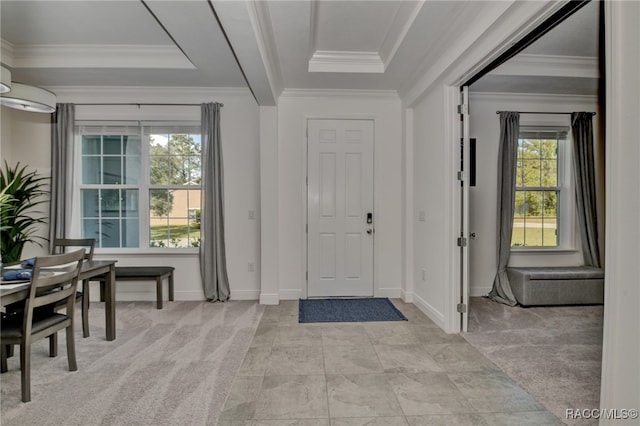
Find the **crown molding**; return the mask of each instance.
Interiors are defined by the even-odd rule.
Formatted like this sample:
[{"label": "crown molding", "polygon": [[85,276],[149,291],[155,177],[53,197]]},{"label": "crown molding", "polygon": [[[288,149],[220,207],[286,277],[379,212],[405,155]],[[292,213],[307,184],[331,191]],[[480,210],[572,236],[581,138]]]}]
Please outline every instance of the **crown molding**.
[{"label": "crown molding", "polygon": [[11,43],[3,39],[0,39],[0,58],[2,63],[7,66],[13,68],[14,66],[13,62],[14,52],[15,46]]},{"label": "crown molding", "polygon": [[374,98],[384,100],[400,100],[398,93],[394,90],[353,90],[331,89],[285,89],[279,98],[316,98],[365,98],[369,99]]},{"label": "crown molding", "polygon": [[309,61],[308,72],[315,72],[346,73],[384,73],[385,69],[385,65],[377,52],[358,52],[336,51],[323,51],[317,50]]},{"label": "crown molding", "polygon": [[471,100],[486,101],[532,103],[538,103],[542,105],[557,104],[577,103],[597,105],[598,101],[598,97],[594,95],[560,95],[556,94],[522,93],[485,92],[470,92],[469,96]]},{"label": "crown molding", "polygon": [[18,68],[148,68],[173,69],[195,69],[195,67],[176,46],[140,45],[77,45],[30,45],[14,47],[13,52],[13,67]]},{"label": "crown molding", "polygon": [[551,76],[566,77],[595,78],[599,78],[599,69],[598,58],[592,57],[559,56],[553,55],[545,55],[523,54],[521,53],[495,69],[488,74],[491,75],[532,76]]},{"label": "crown molding", "polygon": [[152,87],[130,86],[47,86],[46,88],[56,93],[57,102],[84,103],[190,103],[210,102],[216,98],[245,98],[253,100],[253,96],[248,88],[222,88],[200,87]]},{"label": "crown molding", "polygon": [[279,63],[279,57],[276,44],[268,8],[268,2],[253,0],[247,4],[248,11],[263,61],[268,80],[275,100],[281,94],[284,86],[281,69]]}]

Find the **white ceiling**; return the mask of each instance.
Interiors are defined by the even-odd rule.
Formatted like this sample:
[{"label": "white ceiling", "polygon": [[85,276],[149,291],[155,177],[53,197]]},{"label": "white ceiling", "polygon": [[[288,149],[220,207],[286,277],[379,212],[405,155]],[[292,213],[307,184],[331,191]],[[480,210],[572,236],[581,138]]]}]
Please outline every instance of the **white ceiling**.
[{"label": "white ceiling", "polygon": [[[55,1],[2,0],[0,4],[2,49],[0,61],[12,70],[14,81],[46,87],[71,86],[250,87],[259,103],[265,105],[273,104],[283,89],[392,90],[404,95],[419,77],[442,58],[470,24],[499,7],[505,7],[503,2],[475,1],[309,1],[296,0],[242,1],[211,0],[173,1]],[[595,94],[597,74],[597,2],[593,2],[529,48],[520,56],[474,84],[472,90]]]}]

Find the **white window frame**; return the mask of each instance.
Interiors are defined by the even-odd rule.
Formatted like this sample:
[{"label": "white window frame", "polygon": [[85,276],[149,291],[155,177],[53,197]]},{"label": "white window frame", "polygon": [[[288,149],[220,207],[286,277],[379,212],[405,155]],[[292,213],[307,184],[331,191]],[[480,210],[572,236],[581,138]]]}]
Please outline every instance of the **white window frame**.
[{"label": "white window frame", "polygon": [[536,116],[521,121],[520,131],[530,131],[555,129],[566,131],[567,135],[565,140],[558,140],[558,190],[559,188],[557,229],[558,235],[558,245],[545,247],[539,246],[511,246],[510,251],[515,254],[532,253],[575,252],[575,197],[571,140],[570,127],[566,120],[559,121],[544,117]]},{"label": "white window frame", "polygon": [[196,247],[164,247],[160,248],[150,246],[150,236],[149,193],[152,188],[150,182],[149,134],[141,129],[146,127],[163,126],[186,126],[200,127],[200,122],[191,119],[179,120],[154,120],[134,121],[110,120],[80,120],[76,121],[74,140],[74,169],[80,171],[73,176],[73,194],[71,222],[71,235],[78,237],[82,236],[81,189],[104,188],[106,185],[96,184],[82,184],[82,133],[78,128],[93,126],[101,126],[107,129],[118,127],[136,127],[140,128],[141,144],[140,150],[141,162],[140,179],[138,185],[124,185],[117,187],[121,189],[138,189],[139,210],[138,221],[139,227],[138,231],[139,247],[97,247],[95,252],[104,254],[108,253],[121,254],[193,254],[200,250]]}]

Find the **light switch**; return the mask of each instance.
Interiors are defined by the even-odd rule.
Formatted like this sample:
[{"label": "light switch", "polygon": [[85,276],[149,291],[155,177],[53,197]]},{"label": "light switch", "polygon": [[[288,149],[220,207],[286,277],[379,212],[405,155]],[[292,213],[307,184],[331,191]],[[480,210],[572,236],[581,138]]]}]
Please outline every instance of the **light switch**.
[{"label": "light switch", "polygon": [[421,222],[425,222],[426,220],[426,215],[425,211],[419,211],[419,219],[417,219]]}]

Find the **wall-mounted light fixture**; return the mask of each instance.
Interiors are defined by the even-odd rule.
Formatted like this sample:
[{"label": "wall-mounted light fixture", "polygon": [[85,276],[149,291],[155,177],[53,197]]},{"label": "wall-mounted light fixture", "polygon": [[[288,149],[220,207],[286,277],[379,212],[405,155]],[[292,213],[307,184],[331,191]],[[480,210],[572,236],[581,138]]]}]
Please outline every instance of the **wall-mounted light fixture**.
[{"label": "wall-mounted light fixture", "polygon": [[33,86],[14,82],[11,79],[11,71],[3,66],[0,66],[0,75],[1,79],[0,88],[0,104],[13,108],[25,111],[45,113],[50,113],[55,112],[56,106],[56,98],[55,94],[47,90]]}]

